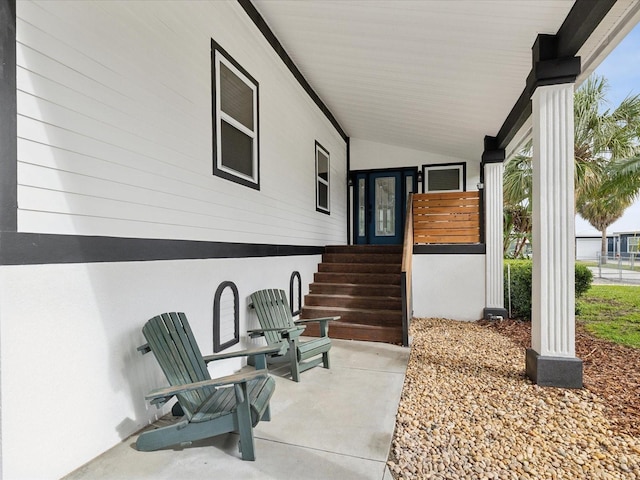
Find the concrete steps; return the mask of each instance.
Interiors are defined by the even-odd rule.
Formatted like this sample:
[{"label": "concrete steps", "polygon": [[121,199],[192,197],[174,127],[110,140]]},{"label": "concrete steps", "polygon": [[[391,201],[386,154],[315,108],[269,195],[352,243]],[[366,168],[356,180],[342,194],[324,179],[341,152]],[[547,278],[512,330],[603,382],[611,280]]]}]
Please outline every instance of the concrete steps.
[{"label": "concrete steps", "polygon": [[[313,318],[331,316],[341,316],[340,321],[331,322],[329,332],[332,338],[385,342],[398,344],[402,343],[402,321],[401,274],[402,246],[329,246],[326,250],[313,282],[309,287],[310,293],[305,296],[304,306],[301,313],[301,318]],[[304,335],[318,335],[318,328],[313,325],[308,325]]]}]

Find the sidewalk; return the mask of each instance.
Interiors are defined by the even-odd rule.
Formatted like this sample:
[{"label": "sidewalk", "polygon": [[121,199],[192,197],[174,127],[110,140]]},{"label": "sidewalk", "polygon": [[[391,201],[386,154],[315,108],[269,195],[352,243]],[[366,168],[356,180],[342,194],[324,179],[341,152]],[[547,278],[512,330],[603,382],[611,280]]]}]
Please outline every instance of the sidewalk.
[{"label": "sidewalk", "polygon": [[618,269],[616,264],[612,264],[609,266],[597,267],[587,267],[593,272],[593,284],[608,285],[640,285],[640,272],[630,270]]},{"label": "sidewalk", "polygon": [[64,478],[70,480],[131,479],[139,480],[222,479],[291,479],[392,480],[386,464],[395,425],[395,419],[409,357],[409,349],[381,343],[333,340],[330,370],[318,367],[303,373],[299,384],[285,377],[286,367],[273,371],[277,384],[271,403],[272,421],[259,423],[255,429],[256,462],[241,461],[238,451],[238,435],[223,435],[185,447],[151,452],[138,452],[135,448],[135,435]]}]

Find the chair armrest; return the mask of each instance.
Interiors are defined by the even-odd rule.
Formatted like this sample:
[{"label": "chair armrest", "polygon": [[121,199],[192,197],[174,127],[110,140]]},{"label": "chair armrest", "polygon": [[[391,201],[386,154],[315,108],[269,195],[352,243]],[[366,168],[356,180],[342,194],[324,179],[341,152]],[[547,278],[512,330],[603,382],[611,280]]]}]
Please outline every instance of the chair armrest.
[{"label": "chair armrest", "polygon": [[336,321],[340,319],[342,317],[338,316],[335,316],[331,317],[327,317],[308,319],[304,319],[294,320],[295,325],[299,324],[315,322],[321,322]]},{"label": "chair armrest", "polygon": [[211,387],[215,387],[245,383],[251,380],[268,377],[268,372],[265,370],[254,370],[256,371],[243,372],[218,378],[187,384],[166,387],[154,390],[144,397],[153,404],[161,404],[165,403],[175,395],[181,393]]},{"label": "chair armrest", "polygon": [[284,338],[296,337],[301,335],[306,326],[297,326],[299,327],[285,328],[278,328],[256,329],[252,329],[247,331],[250,337],[253,338],[261,336],[264,336],[265,332],[277,332]]},{"label": "chair armrest", "polygon": [[283,354],[287,347],[286,344],[275,344],[277,345],[266,346],[249,349],[217,354],[208,355],[203,357],[203,360],[207,363],[218,360],[232,358],[247,356],[254,356],[270,354]]}]

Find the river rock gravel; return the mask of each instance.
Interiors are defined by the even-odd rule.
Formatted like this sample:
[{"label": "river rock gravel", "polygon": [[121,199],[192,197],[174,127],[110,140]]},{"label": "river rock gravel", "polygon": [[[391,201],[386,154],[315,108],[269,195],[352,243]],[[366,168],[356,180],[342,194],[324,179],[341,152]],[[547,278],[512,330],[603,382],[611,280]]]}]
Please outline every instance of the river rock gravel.
[{"label": "river rock gravel", "polygon": [[604,401],[585,389],[578,390],[542,387],[532,384],[525,376],[523,350],[505,336],[474,323],[439,319],[414,319],[411,326],[412,343],[410,358],[396,420],[396,427],[388,464],[395,479],[621,479],[640,480],[640,437],[617,432],[604,415]]}]

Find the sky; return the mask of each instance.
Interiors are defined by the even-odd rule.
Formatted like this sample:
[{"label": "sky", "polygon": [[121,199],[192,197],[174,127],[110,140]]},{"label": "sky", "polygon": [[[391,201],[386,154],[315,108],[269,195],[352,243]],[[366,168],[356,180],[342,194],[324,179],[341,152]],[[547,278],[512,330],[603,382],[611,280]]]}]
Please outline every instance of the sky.
[{"label": "sky", "polygon": [[[608,98],[612,109],[618,106],[621,101],[628,95],[640,94],[640,23],[628,34],[595,71],[596,75],[601,75],[607,78],[609,85]],[[626,210],[624,215],[607,229],[607,233],[636,231],[640,231],[640,199]],[[589,223],[577,215],[576,220],[576,234],[599,234]]]}]

